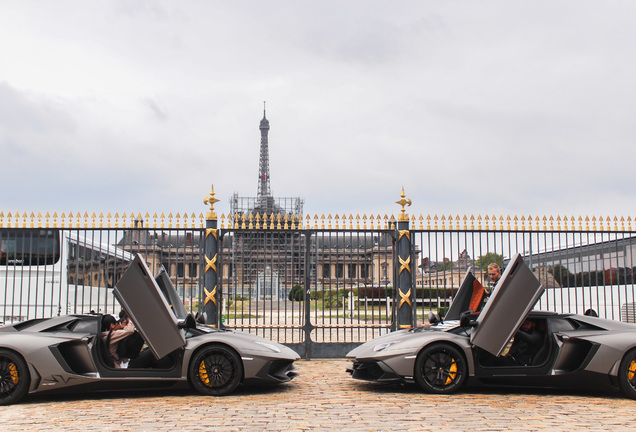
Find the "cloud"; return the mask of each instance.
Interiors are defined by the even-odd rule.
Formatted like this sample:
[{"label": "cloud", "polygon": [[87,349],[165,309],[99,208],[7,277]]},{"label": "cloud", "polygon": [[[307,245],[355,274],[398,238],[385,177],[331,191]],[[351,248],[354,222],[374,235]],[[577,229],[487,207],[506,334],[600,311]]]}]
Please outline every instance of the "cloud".
[{"label": "cloud", "polygon": [[309,213],[395,213],[402,186],[413,201],[413,213],[633,213],[632,163],[636,91],[632,83],[636,65],[630,50],[635,31],[630,19],[633,6],[615,2],[536,2],[525,4],[498,1],[472,2],[367,1],[303,3],[289,1],[212,3],[138,0],[101,3],[58,2],[54,5],[25,1],[7,7],[0,19],[0,143],[6,171],[15,184],[3,197],[5,207],[101,209],[205,211],[202,200],[213,183],[223,212],[233,191],[247,197],[256,195],[260,134],[258,127],[265,99],[270,123],[270,164],[273,193],[282,197],[303,196]]}]

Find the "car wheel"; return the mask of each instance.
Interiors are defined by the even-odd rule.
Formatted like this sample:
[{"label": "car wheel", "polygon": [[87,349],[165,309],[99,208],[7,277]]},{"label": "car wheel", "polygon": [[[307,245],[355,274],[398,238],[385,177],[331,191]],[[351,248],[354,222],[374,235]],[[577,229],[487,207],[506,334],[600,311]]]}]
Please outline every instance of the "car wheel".
[{"label": "car wheel", "polygon": [[467,373],[467,366],[463,356],[458,349],[451,345],[442,343],[438,343],[425,347],[418,356],[415,365],[415,379],[419,386],[426,392],[440,394],[451,393],[459,390],[465,381]]},{"label": "car wheel", "polygon": [[243,372],[242,361],[235,351],[227,347],[221,346],[213,346],[204,349],[196,354],[189,367],[189,379],[194,389],[205,395],[221,396],[231,393],[239,384],[241,380]]},{"label": "car wheel", "polygon": [[636,349],[633,349],[626,354],[622,360],[618,375],[618,379],[621,390],[625,396],[636,400]]},{"label": "car wheel", "polygon": [[6,405],[18,402],[27,394],[30,383],[30,374],[27,365],[21,356],[11,351],[2,349],[0,352],[0,405]]}]

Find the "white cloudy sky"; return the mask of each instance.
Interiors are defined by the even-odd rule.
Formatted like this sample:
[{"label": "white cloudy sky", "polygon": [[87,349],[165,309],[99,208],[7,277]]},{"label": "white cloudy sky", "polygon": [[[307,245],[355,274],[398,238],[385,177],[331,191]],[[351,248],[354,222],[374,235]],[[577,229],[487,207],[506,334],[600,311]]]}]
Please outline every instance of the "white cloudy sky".
[{"label": "white cloudy sky", "polygon": [[243,1],[131,0],[23,1],[0,0],[0,211],[205,212],[203,201],[213,183],[218,199],[217,211],[228,212],[230,195],[256,196],[260,137],[258,126],[266,99],[270,131],[271,188],[276,197],[304,197],[306,213],[397,213],[401,187],[414,202],[409,212],[419,214],[615,215],[635,218],[636,58],[634,54],[636,3],[625,1],[369,1]]}]

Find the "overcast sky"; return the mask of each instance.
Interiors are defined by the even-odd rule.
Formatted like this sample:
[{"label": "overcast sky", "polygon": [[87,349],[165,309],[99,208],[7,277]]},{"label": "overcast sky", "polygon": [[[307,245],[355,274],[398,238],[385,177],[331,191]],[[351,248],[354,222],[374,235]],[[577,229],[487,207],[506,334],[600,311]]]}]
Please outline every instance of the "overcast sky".
[{"label": "overcast sky", "polygon": [[636,2],[620,1],[295,1],[205,1],[136,0],[20,1],[0,0],[0,211],[206,212],[203,200],[214,184],[219,214],[228,212],[231,193],[254,197],[257,192],[260,133],[258,127],[267,100],[271,185],[275,197],[304,197],[306,213],[398,213],[401,187],[413,202],[410,214],[450,214],[635,216],[636,58],[634,54]]}]

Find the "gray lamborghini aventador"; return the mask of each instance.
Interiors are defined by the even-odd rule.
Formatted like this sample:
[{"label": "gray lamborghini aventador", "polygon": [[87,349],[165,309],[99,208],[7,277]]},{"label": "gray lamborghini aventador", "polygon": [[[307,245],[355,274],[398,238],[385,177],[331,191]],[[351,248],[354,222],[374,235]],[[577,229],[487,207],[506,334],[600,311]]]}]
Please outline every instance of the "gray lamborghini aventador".
[{"label": "gray lamborghini aventador", "polygon": [[0,405],[15,403],[29,393],[63,390],[78,391],[147,388],[165,388],[189,385],[204,395],[224,395],[230,393],[242,382],[280,383],[289,381],[296,376],[294,363],[299,357],[294,351],[275,342],[245,333],[223,330],[197,324],[192,316],[187,313],[168,277],[162,272],[154,278],[143,259],[138,254],[114,289],[115,295],[132,320],[156,359],[162,359],[157,368],[115,369],[100,333],[103,315],[75,315],[31,320],[0,327]]},{"label": "gray lamborghini aventador", "polygon": [[369,341],[353,350],[346,356],[354,362],[350,372],[353,378],[378,382],[399,382],[416,383],[425,391],[433,393],[452,393],[463,387],[467,382],[505,386],[542,387],[571,387],[601,389],[620,389],[626,396],[636,399],[636,325],[598,318],[592,310],[584,315],[531,311],[544,290],[518,253],[511,260],[497,285],[481,310],[470,310],[471,305],[480,304],[478,297],[484,295],[484,289],[469,270],[445,318],[428,326],[394,332]]}]

